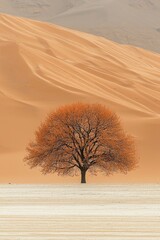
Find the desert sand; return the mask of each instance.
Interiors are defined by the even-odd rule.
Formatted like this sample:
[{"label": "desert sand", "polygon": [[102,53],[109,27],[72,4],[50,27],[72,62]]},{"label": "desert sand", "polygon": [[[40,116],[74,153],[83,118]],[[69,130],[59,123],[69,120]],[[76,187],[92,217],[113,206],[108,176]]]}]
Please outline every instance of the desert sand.
[{"label": "desert sand", "polygon": [[0,240],[17,240],[21,239],[40,240],[85,240],[140,240],[160,240],[160,185],[101,185],[71,185],[13,185],[9,186],[5,185],[0,185]]},{"label": "desert sand", "polygon": [[[86,102],[102,103],[114,110],[120,117],[123,124],[126,130],[135,137],[139,161],[139,168],[126,176],[122,175],[116,175],[108,178],[104,176],[88,178],[90,182],[156,182],[160,181],[159,174],[160,162],[159,164],[160,150],[159,144],[160,122],[160,55],[142,49],[127,45],[121,45],[100,37],[81,32],[71,30],[51,24],[0,14],[0,108],[1,112],[0,117],[0,182],[5,183],[37,183],[60,182],[73,182],[73,178],[62,178],[55,176],[42,176],[39,170],[30,170],[28,166],[24,166],[23,159],[25,155],[25,149],[29,141],[33,139],[34,132],[46,115],[50,111],[61,105],[79,101]],[[74,181],[79,182],[78,176]]]},{"label": "desert sand", "polygon": [[160,1],[158,0],[86,0],[23,0],[0,0],[0,12],[2,12],[17,16],[28,17],[28,18],[51,22],[60,25],[78,30],[87,32],[102,36],[117,42],[125,44],[129,44],[155,51],[160,53]]}]

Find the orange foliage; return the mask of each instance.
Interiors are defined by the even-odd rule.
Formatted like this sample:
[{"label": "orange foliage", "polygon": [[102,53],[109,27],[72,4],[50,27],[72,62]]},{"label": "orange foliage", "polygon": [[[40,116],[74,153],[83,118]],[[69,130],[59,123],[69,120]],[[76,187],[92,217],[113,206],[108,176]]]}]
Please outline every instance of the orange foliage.
[{"label": "orange foliage", "polygon": [[115,113],[100,104],[89,104],[77,103],[74,104],[63,106],[49,114],[47,118],[38,129],[35,134],[35,141],[30,143],[27,148],[28,154],[25,158],[25,161],[32,167],[40,166],[44,174],[49,173],[56,173],[63,175],[75,175],[81,170],[81,182],[86,182],[85,177],[87,170],[94,174],[100,171],[104,171],[108,175],[117,172],[122,172],[126,174],[130,170],[134,169],[136,165],[134,139],[125,133],[122,127],[119,119]]}]

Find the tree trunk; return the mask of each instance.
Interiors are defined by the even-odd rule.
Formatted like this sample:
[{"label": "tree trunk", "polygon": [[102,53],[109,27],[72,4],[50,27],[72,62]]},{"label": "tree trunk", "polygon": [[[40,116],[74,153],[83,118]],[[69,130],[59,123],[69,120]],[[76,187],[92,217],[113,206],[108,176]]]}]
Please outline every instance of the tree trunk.
[{"label": "tree trunk", "polygon": [[81,183],[86,183],[86,170],[81,170]]}]

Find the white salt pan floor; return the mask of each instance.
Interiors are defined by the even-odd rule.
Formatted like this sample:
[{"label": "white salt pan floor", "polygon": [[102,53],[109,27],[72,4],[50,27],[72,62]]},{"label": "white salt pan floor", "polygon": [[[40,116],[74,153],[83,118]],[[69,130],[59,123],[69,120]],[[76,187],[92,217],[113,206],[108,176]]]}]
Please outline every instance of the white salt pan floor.
[{"label": "white salt pan floor", "polygon": [[160,185],[63,185],[0,185],[0,240],[76,240],[160,240]]}]

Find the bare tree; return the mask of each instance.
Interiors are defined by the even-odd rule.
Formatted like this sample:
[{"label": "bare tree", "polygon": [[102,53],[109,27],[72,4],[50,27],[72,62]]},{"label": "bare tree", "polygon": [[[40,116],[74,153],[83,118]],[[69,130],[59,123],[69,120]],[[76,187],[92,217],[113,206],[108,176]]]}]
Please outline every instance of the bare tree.
[{"label": "bare tree", "polygon": [[81,174],[81,183],[86,183],[86,172],[90,170],[90,173],[95,174],[100,171],[104,171],[108,175],[117,172],[127,173],[129,171],[135,168],[136,164],[134,143],[133,138],[125,133],[122,127],[119,119],[115,113],[100,104],[89,104],[78,103],[74,104],[63,106],[52,112],[48,116],[35,133],[35,141],[30,143],[27,148],[28,154],[24,160],[29,164],[31,168],[39,166],[44,174],[57,172],[60,175],[68,175],[75,176],[80,170]]}]

